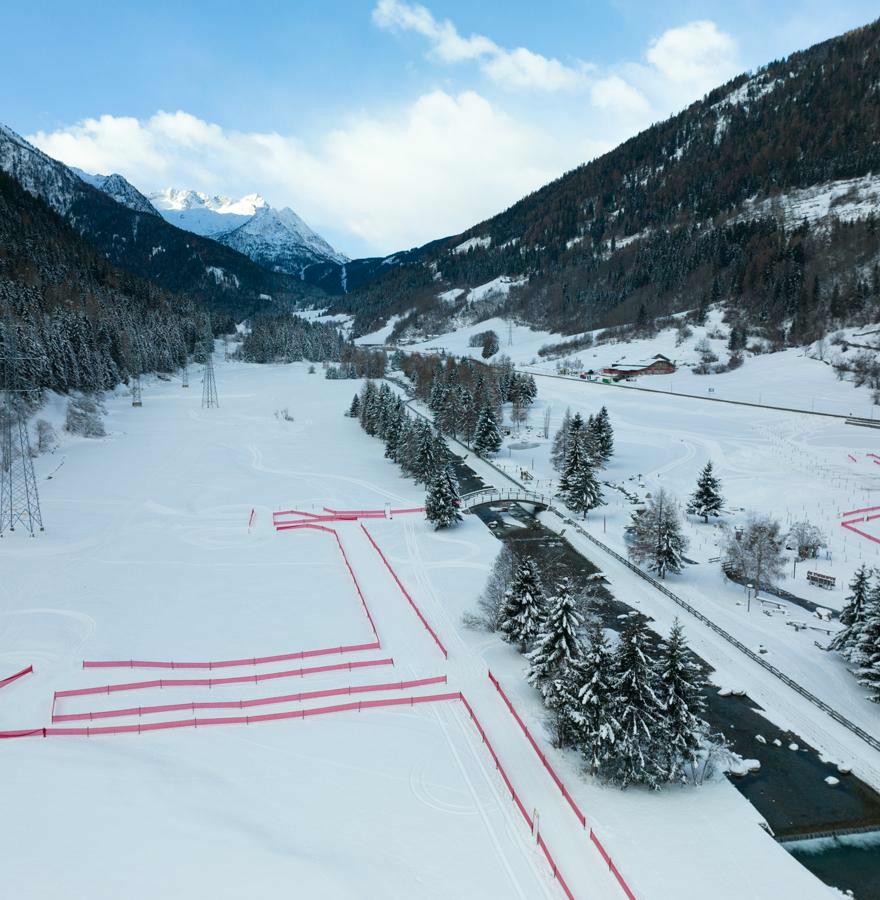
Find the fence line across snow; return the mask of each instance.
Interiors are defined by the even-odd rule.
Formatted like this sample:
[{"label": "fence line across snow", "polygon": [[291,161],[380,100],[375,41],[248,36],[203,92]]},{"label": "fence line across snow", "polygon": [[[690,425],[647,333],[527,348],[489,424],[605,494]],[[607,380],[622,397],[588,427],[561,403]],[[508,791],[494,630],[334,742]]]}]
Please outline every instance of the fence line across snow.
[{"label": "fence line across snow", "polygon": [[402,583],[400,579],[388,561],[383,552],[376,542],[370,534],[362,522],[360,526],[369,541],[380,557],[401,591],[405,598],[416,613],[425,628],[431,636],[443,654],[448,660],[448,655],[447,651],[434,630],[430,625]]},{"label": "fence line across snow", "polygon": [[29,665],[28,667],[12,675],[0,680],[0,688],[4,687],[13,682],[28,674],[33,673],[33,666]]},{"label": "fence line across snow", "polygon": [[25,730],[0,732],[0,739],[20,738],[25,737],[83,736],[87,737],[113,734],[134,733],[191,727],[195,728],[216,725],[245,724],[292,719],[304,719],[310,717],[342,712],[401,706],[414,706],[418,704],[460,699],[460,693],[448,693],[352,702],[338,705],[248,716],[197,718],[148,723],[139,723],[130,725],[66,728],[51,727]]},{"label": "fence line across snow", "polygon": [[193,686],[206,686],[210,688],[226,684],[257,683],[266,680],[291,677],[298,677],[325,672],[349,670],[360,668],[395,664],[392,658],[358,661],[273,672],[257,673],[252,675],[215,678],[207,678],[161,679],[56,691],[54,695],[55,700],[69,697],[111,693],[144,689]]},{"label": "fence line across snow", "polygon": [[202,662],[185,662],[142,660],[131,660],[83,661],[83,668],[151,668],[184,669],[206,669],[210,670],[227,667],[251,666],[323,656],[381,649],[378,641],[373,642],[351,645],[341,645],[336,647],[307,650],[269,656]]},{"label": "fence line across snow", "polygon": [[267,697],[246,699],[231,701],[208,701],[136,707],[69,714],[52,714],[52,722],[89,721],[106,718],[152,715],[157,713],[190,710],[194,712],[198,709],[243,709],[288,702],[299,702],[326,697],[409,689],[448,682],[446,675],[407,681],[351,686]]},{"label": "fence line across snow", "polygon": [[[518,713],[497,679],[488,671],[488,677],[529,742],[577,818],[583,828],[588,828],[586,818],[545,755],[538,745],[524,721]],[[589,827],[589,838],[599,851],[626,896],[630,900],[636,900],[635,896],[592,828]]]}]

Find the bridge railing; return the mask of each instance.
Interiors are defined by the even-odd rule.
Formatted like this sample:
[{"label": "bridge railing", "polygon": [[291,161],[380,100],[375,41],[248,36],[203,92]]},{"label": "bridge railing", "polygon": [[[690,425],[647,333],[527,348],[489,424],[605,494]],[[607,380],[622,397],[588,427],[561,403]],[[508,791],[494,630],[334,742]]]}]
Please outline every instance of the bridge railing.
[{"label": "bridge railing", "polygon": [[460,499],[462,507],[468,509],[483,503],[506,500],[531,503],[549,508],[552,502],[552,497],[525,490],[511,489],[507,490],[489,489],[479,489],[462,495]]}]

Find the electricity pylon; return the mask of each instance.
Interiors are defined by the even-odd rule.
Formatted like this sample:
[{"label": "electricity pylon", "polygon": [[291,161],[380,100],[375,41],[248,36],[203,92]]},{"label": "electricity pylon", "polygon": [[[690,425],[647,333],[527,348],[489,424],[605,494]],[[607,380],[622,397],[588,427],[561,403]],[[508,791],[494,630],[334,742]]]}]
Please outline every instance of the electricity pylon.
[{"label": "electricity pylon", "polygon": [[3,354],[0,360],[0,372],[6,393],[6,407],[0,413],[0,515],[0,538],[6,529],[13,533],[17,524],[22,524],[33,538],[35,527],[44,530],[28,434],[26,412],[26,399],[35,390],[26,380],[23,370],[23,363],[37,358],[23,355],[18,350],[16,327],[12,323],[11,316],[7,314],[3,335]]},{"label": "electricity pylon", "polygon": [[209,317],[204,342],[204,352],[205,360],[204,364],[202,406],[204,408],[210,408],[219,407],[213,363],[214,342]]}]

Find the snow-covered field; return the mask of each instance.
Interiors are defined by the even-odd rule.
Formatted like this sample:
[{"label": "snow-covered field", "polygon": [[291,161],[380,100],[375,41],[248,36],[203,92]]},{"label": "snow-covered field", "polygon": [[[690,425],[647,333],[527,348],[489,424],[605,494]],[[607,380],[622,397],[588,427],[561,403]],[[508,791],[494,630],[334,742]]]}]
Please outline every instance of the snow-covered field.
[{"label": "snow-covered field", "polygon": [[[829,361],[834,355],[833,348],[827,346],[824,362],[816,357],[819,352],[795,348],[776,353],[757,355],[746,353],[742,368],[720,374],[698,375],[690,368],[701,360],[697,345],[704,340],[722,363],[731,356],[726,347],[729,328],[721,322],[721,313],[713,309],[705,326],[694,326],[690,337],[677,344],[678,332],[670,327],[651,338],[597,344],[593,347],[568,353],[565,357],[579,361],[578,369],[597,371],[618,362],[639,362],[661,353],[676,362],[679,368],[675,374],[647,376],[636,380],[632,385],[673,393],[830,413],[838,415],[880,419],[880,409],[872,403],[870,389],[854,387],[851,382],[839,380]],[[517,365],[534,372],[557,373],[557,361],[538,357],[540,347],[569,339],[560,335],[516,325],[500,318],[492,318],[404,347],[412,351],[442,350],[453,355],[481,357],[481,347],[469,347],[469,338],[486,330],[493,330],[498,334],[501,346],[499,355],[506,355]],[[389,336],[393,322],[388,327],[358,340],[367,343],[381,342]],[[850,329],[842,333],[851,340],[857,329]],[[713,415],[710,406],[703,414]]]},{"label": "snow-covered field", "polygon": [[[166,670],[82,669],[83,659],[218,660],[370,641],[373,635],[331,535],[308,531],[274,532],[271,511],[420,505],[422,493],[382,456],[382,446],[341,415],[360,383],[323,380],[302,365],[271,367],[216,360],[221,409],[201,410],[198,386],[150,381],[140,410],[121,394],[108,398],[108,438],[98,441],[66,439],[56,454],[36,459],[47,532],[32,540],[17,532],[0,543],[0,678],[32,662],[36,671],[0,691],[0,729],[48,726],[53,690],[180,675]],[[563,897],[461,703],[447,702],[255,724],[107,736],[32,738],[2,742],[4,886],[20,898],[269,897],[282,891],[313,898]],[[493,636],[463,629],[460,614],[475,603],[499,544],[474,516],[449,533],[434,533],[419,516],[367,525],[450,652],[444,660],[355,522],[336,526],[383,642],[380,650],[340,656],[341,660],[394,658],[394,665],[276,679],[265,683],[139,690],[59,700],[61,713],[153,704],[229,700],[447,675],[449,691],[464,691],[551,850],[577,898],[623,896],[485,676],[489,665],[540,734],[539,700],[522,679],[522,658]],[[657,794],[607,788],[581,778],[575,759],[545,748],[639,897],[821,898],[831,893],[758,827],[759,814],[725,781]],[[725,412],[723,424],[690,411],[671,421],[666,400],[605,390],[618,439],[617,476],[635,470],[679,490],[711,451],[732,501],[753,505],[771,478],[790,507],[796,490],[824,505],[833,495],[785,455],[794,444],[824,455],[837,452],[841,435],[810,423],[778,433]],[[596,407],[597,388],[542,379],[540,390],[558,420],[566,404]],[[710,601],[732,618],[746,615],[720,587]],[[301,663],[238,667],[232,674],[278,671]],[[273,705],[270,712],[327,704],[314,700]],[[432,693],[423,689],[377,691],[378,698]],[[779,648],[798,648],[783,625]],[[790,465],[798,477],[776,481]],[[274,415],[288,407],[293,423]],[[129,715],[102,722],[138,722]]]}]

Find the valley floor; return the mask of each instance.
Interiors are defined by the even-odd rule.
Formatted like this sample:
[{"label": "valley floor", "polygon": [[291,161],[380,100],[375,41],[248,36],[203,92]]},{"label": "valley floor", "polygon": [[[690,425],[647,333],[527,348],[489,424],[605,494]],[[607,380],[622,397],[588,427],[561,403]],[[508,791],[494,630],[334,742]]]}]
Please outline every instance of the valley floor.
[{"label": "valley floor", "polygon": [[[263,675],[315,666],[373,661],[374,665],[214,686],[164,686],[57,699],[55,712],[64,715],[128,708],[129,714],[70,723],[85,727],[242,714],[240,709],[194,712],[200,704],[380,685],[366,700],[464,693],[512,782],[577,900],[624,896],[486,676],[489,668],[499,677],[638,898],[820,898],[834,895],[761,830],[757,812],[722,778],[695,789],[620,792],[583,778],[575,755],[557,754],[542,735],[540,703],[522,677],[523,659],[494,636],[464,629],[460,615],[474,606],[500,545],[473,515],[453,531],[435,533],[419,515],[368,521],[366,526],[449,653],[447,661],[418,619],[357,522],[334,524],[376,626],[381,648],[301,660],[192,671],[130,667],[83,669],[83,660],[225,660],[373,642],[375,636],[332,535],[310,530],[274,531],[272,511],[420,506],[423,493],[382,456],[382,445],[341,414],[360,384],[308,375],[306,366],[255,366],[216,363],[221,409],[201,410],[197,378],[188,392],[177,383],[150,382],[139,410],[121,393],[108,399],[108,438],[98,441],[68,439],[54,455],[36,460],[47,531],[32,541],[19,532],[0,541],[0,678],[32,663],[36,672],[0,690],[0,729],[50,727],[53,692],[143,680]],[[454,699],[278,721],[131,734],[2,740],[4,885],[24,900],[171,896],[345,898],[564,897],[461,701]],[[682,489],[710,453],[737,504],[756,504],[763,487],[754,475],[786,468],[789,443],[836,450],[836,434],[702,421],[677,422],[672,435],[663,409],[608,404],[619,438],[613,478],[635,471]],[[541,395],[559,417],[567,404],[595,402],[589,388],[541,383]],[[350,700],[339,695],[258,706],[255,713],[312,709]],[[136,706],[192,704],[193,712],[136,715]],[[394,683],[444,676],[446,684],[401,689]],[[775,654],[808,653],[810,647],[779,639]],[[724,590],[695,580],[726,611]],[[834,502],[813,484],[809,502]],[[793,503],[790,486],[779,491],[778,504]],[[725,616],[745,616],[732,598]],[[294,422],[275,415],[287,407]]]}]

